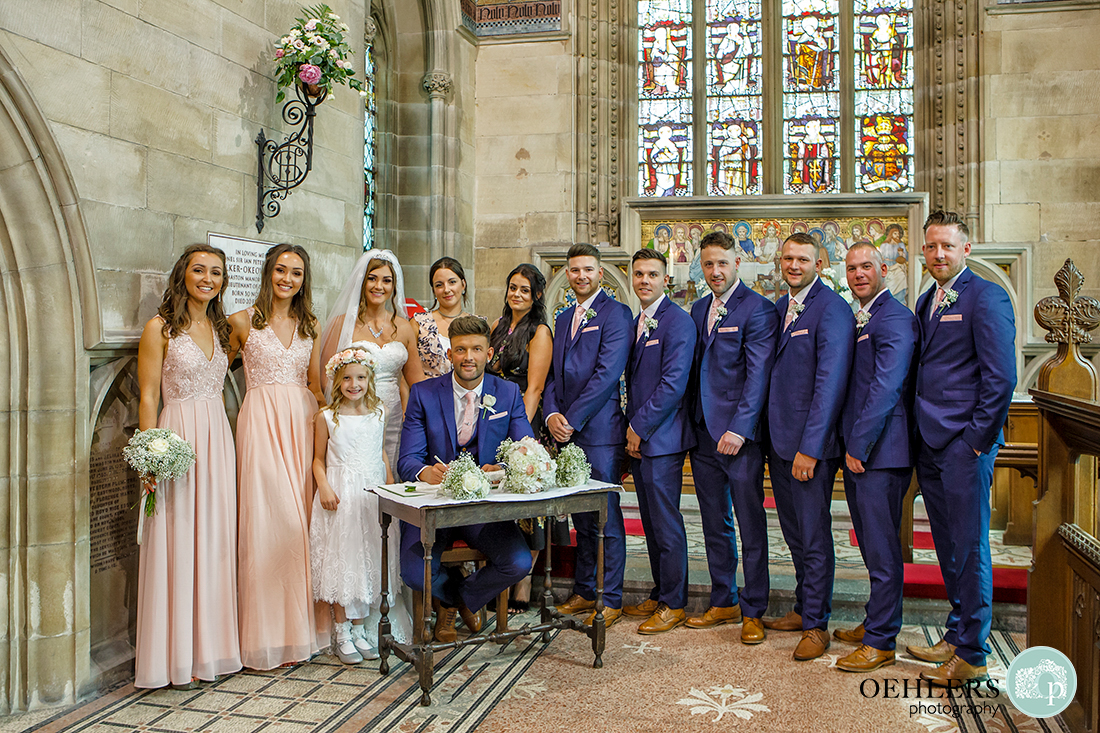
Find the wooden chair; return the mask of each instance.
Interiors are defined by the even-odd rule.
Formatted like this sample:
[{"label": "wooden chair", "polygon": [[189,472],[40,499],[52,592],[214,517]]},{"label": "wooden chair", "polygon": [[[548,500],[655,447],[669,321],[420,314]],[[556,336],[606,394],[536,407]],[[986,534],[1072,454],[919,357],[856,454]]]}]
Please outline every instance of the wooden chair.
[{"label": "wooden chair", "polygon": [[[458,541],[454,546],[444,551],[441,557],[441,569],[473,562],[479,569],[487,563],[487,558],[481,552]],[[424,600],[422,592],[413,591],[413,635],[414,643],[419,643],[423,638]],[[496,632],[503,632],[508,630],[508,605],[509,589],[504,589],[497,598],[496,623]],[[478,612],[483,629],[487,622],[487,612],[483,606]]]}]

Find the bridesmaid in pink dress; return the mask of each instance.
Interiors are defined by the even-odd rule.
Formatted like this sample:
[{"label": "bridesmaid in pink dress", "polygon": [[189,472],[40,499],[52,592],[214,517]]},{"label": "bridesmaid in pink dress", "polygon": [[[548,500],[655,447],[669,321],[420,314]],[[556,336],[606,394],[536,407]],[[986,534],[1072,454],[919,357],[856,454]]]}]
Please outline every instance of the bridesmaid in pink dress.
[{"label": "bridesmaid in pink dress", "polygon": [[[139,563],[135,686],[144,688],[175,687],[191,690],[199,679],[209,681],[241,669],[237,624],[235,451],[222,397],[230,332],[220,297],[226,281],[225,256],[221,250],[202,243],[189,246],[174,266],[156,317],[147,322],[139,345],[140,429],[170,428],[194,446],[196,464],[181,478],[158,485],[157,514],[146,518]],[[163,406],[158,419],[157,408],[163,398]]]},{"label": "bridesmaid in pink dress", "polygon": [[311,310],[311,280],[308,253],[298,245],[280,244],[269,249],[262,271],[260,291],[253,307],[231,315],[231,359],[238,350],[243,353],[247,390],[237,424],[239,523],[238,557],[239,623],[242,661],[245,667],[264,670],[307,660],[319,650],[310,573],[309,514],[314,496],[311,472],[314,448],[313,418],[318,408],[319,343],[316,319]]}]

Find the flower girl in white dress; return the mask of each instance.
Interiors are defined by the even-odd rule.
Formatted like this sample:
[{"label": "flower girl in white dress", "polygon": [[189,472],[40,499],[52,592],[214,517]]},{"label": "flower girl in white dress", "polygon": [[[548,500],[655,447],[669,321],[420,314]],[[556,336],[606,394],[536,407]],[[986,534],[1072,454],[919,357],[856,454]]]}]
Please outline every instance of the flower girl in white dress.
[{"label": "flower girl in white dress", "polygon": [[336,353],[326,365],[326,373],[333,386],[331,403],[317,415],[315,431],[314,477],[317,483],[310,530],[312,583],[315,600],[332,604],[335,623],[333,653],[346,665],[378,657],[377,651],[367,638],[364,621],[380,593],[380,561],[368,548],[368,537],[381,533],[377,517],[370,509],[368,487],[393,481],[392,471],[384,452],[385,414],[383,405],[375,390],[373,358],[365,349],[353,348]]}]

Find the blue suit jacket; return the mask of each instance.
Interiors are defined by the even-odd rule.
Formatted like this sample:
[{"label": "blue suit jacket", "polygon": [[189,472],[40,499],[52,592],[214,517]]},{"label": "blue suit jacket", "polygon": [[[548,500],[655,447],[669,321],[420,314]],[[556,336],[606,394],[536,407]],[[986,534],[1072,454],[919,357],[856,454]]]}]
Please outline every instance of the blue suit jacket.
[{"label": "blue suit jacket", "polygon": [[780,321],[771,302],[740,282],[726,304],[727,314],[717,320],[711,333],[707,335],[706,326],[714,294],[703,298],[693,305],[691,314],[697,333],[696,349],[692,372],[690,401],[693,417],[697,425],[705,424],[709,434],[717,443],[727,430],[741,436],[747,441],[759,441],[762,436],[761,424],[774,360]]},{"label": "blue suit jacket", "polygon": [[[842,454],[838,433],[840,412],[844,403],[854,344],[855,323],[851,306],[818,278],[810,287],[804,302],[804,310],[780,336],[769,390],[768,421],[772,452],[786,461],[792,461],[798,451],[817,460],[839,458]],[[790,295],[784,295],[775,306],[781,324],[785,317]]]},{"label": "blue suit jacket", "polygon": [[[654,316],[658,323],[657,329],[633,343],[627,369],[627,422],[641,438],[640,452],[647,457],[681,453],[695,446],[695,441],[685,396],[696,342],[696,333],[691,318],[681,307],[665,297]],[[637,318],[632,333],[637,333]]]},{"label": "blue suit jacket", "polygon": [[553,357],[543,398],[543,415],[561,413],[574,430],[572,442],[582,446],[617,445],[625,443],[626,424],[620,404],[619,384],[628,360],[633,332],[631,328],[633,319],[629,308],[601,291],[591,306],[597,315],[579,329],[575,338],[570,337],[574,308],[563,311],[556,319],[553,346]]},{"label": "blue suit jacket", "polygon": [[[403,424],[398,462],[398,473],[403,481],[414,481],[419,472],[428,465],[435,465],[435,456],[448,463],[459,455],[455,413],[452,374],[448,374],[414,384],[410,391]],[[496,463],[496,450],[507,437],[517,440],[534,434],[527,419],[521,392],[515,384],[486,373],[484,377],[482,402],[487,394],[496,398],[492,413],[485,409],[479,410],[476,432],[478,447],[477,462],[479,466]]]},{"label": "blue suit jacket", "polygon": [[1001,430],[1006,420],[1016,383],[1015,328],[1014,312],[1008,294],[1000,286],[982,279],[966,268],[952,287],[958,294],[956,302],[940,310],[928,319],[936,288],[930,288],[917,301],[917,317],[921,331],[921,345],[916,385],[915,417],[922,439],[933,448],[941,449],[960,434],[971,448],[988,453],[995,444],[1002,444]]},{"label": "blue suit jacket", "polygon": [[867,469],[906,468],[912,466],[909,421],[914,360],[919,336],[919,328],[912,312],[887,290],[871,305],[869,322],[856,334],[853,361],[841,422],[846,452],[854,458],[861,460]]}]

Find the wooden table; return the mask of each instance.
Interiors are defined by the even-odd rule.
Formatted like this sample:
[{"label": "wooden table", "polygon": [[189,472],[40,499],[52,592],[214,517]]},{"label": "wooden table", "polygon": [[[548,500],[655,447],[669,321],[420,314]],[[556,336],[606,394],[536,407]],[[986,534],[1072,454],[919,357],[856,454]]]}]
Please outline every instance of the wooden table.
[{"label": "wooden table", "polygon": [[[550,641],[549,631],[556,629],[572,629],[590,636],[595,657],[593,666],[601,669],[606,630],[603,613],[604,535],[609,493],[622,490],[618,485],[590,481],[582,486],[526,495],[495,495],[484,501],[455,501],[447,499],[402,496],[380,487],[373,490],[378,496],[382,531],[382,599],[379,633],[380,674],[387,675],[390,669],[388,659],[391,652],[417,669],[422,692],[421,705],[430,705],[435,653],[464,646],[489,642],[507,643],[518,636],[539,633],[544,644]],[[430,618],[432,603],[424,602],[423,637],[406,644],[394,641],[388,616],[389,564],[388,529],[393,517],[420,528],[424,554],[424,587],[429,594],[432,586],[431,558],[437,530],[449,527],[578,513],[590,511],[598,512],[597,531],[596,612],[593,624],[587,625],[571,616],[562,616],[554,607],[551,589],[551,559],[550,522],[546,523],[546,538],[544,588],[541,597],[540,622],[499,633],[474,635],[449,643],[432,642]]]}]

